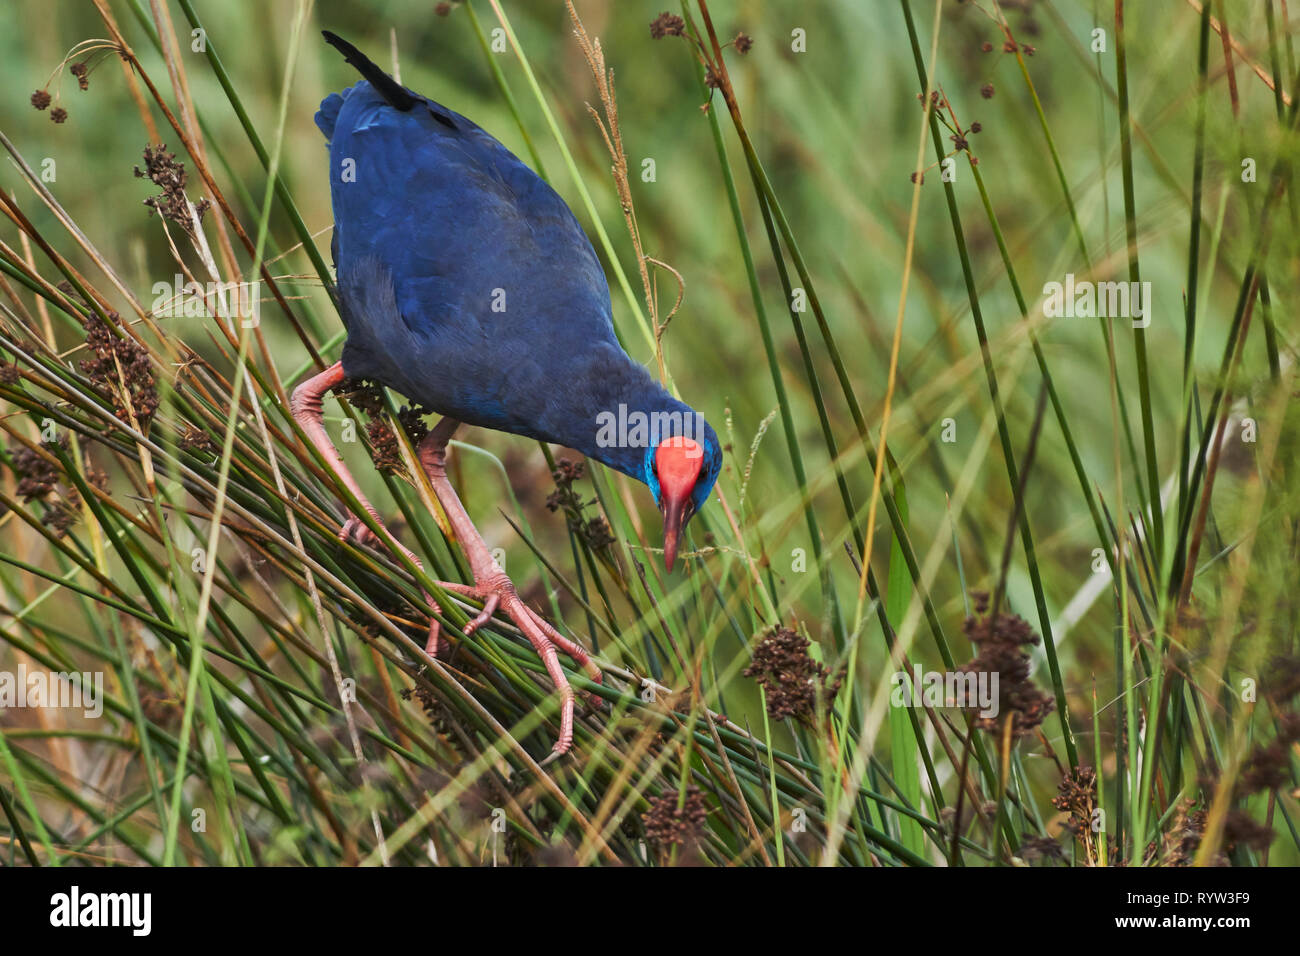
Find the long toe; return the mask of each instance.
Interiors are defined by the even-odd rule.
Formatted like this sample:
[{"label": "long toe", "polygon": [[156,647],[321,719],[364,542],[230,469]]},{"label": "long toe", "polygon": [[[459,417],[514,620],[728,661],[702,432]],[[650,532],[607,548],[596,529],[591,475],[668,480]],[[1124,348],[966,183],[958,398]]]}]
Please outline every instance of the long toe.
[{"label": "long toe", "polygon": [[441,635],[441,624],[435,616],[431,621],[425,648],[426,653],[430,658],[441,659],[445,657],[448,645]]},{"label": "long toe", "polygon": [[501,601],[501,594],[497,592],[491,592],[485,597],[482,611],[463,628],[464,635],[469,636],[490,621],[494,615]]},{"label": "long toe", "polygon": [[[594,683],[603,685],[603,675],[599,668],[582,647],[575,642],[568,639],[536,612],[526,607],[537,625],[551,643],[555,645],[583,669]],[[607,709],[607,702],[599,694],[584,691],[583,696],[596,711]]]},{"label": "long toe", "polygon": [[[484,600],[483,609],[464,627],[464,634],[470,635],[489,622],[498,610],[503,611],[528,639],[540,657],[561,698],[560,734],[546,763],[567,753],[572,748],[575,694],[559,662],[559,651],[563,652],[586,670],[594,681],[601,682],[601,672],[581,646],[563,636],[521,600],[514,585],[503,572],[483,577],[474,587],[449,582],[441,584],[446,590]],[[599,707],[602,702],[596,695],[586,695]]]},{"label": "long toe", "polygon": [[343,525],[339,533],[339,540],[346,542],[351,541],[361,546],[370,547],[377,547],[380,543],[378,536],[356,516],[350,516]]}]

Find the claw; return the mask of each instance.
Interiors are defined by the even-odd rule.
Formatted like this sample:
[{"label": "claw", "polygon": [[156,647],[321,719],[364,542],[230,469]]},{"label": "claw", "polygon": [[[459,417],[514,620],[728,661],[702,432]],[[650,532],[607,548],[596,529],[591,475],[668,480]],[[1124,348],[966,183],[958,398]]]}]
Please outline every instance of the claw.
[{"label": "claw", "polygon": [[554,762],[568,753],[569,748],[560,749],[558,741],[551,753],[545,758],[538,763],[538,768],[545,767]]},{"label": "claw", "polygon": [[[451,592],[483,601],[483,609],[462,630],[467,637],[487,624],[500,609],[528,639],[541,658],[561,697],[561,731],[551,755],[539,764],[543,766],[568,752],[572,747],[575,693],[559,664],[558,652],[563,652],[586,671],[593,682],[602,683],[602,673],[582,647],[563,635],[520,599],[512,582],[498,569],[494,575],[486,576],[473,586],[450,582],[440,582],[440,586]],[[583,696],[597,711],[603,708],[604,700],[595,694],[584,691]]]},{"label": "claw", "polygon": [[490,621],[500,603],[500,595],[494,592],[487,595],[482,611],[466,625],[463,631],[466,636],[470,636],[481,627]]},{"label": "claw", "polygon": [[343,542],[351,541],[361,546],[368,547],[378,547],[380,541],[377,535],[357,517],[351,516],[344,523],[339,533],[339,540]]}]

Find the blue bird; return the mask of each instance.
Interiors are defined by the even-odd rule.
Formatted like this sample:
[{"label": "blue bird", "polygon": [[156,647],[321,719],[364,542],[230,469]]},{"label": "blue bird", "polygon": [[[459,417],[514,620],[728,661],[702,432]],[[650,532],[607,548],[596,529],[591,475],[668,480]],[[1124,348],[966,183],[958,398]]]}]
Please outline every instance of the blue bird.
[{"label": "blue bird", "polygon": [[[465,117],[399,84],[346,41],[327,31],[323,35],[364,77],[352,87],[326,97],[314,119],[329,144],[330,189],[335,222],[332,249],[347,339],[340,362],[301,384],[292,395],[292,411],[305,433],[384,532],[385,543],[420,561],[388,532],[341,460],[323,427],[322,399],[347,377],[377,381],[444,416],[418,447],[420,462],[472,569],[475,584],[441,583],[447,591],[483,601],[483,610],[464,630],[469,635],[501,609],[537,649],[561,697],[561,730],[552,754],[563,754],[571,747],[574,694],[559,664],[557,647],[599,683],[602,673],[580,645],[562,635],[521,600],[512,583],[493,557],[446,478],[446,444],[462,422],[571,447],[648,485],[663,517],[665,565],[671,572],[685,525],[705,503],[720,471],[721,453],[716,434],[703,417],[668,393],[623,350],[615,335],[607,280],[589,240],[561,197],[496,139]],[[351,515],[339,535],[366,545],[379,543],[366,525]],[[435,656],[444,648],[436,618],[432,619],[426,651]]]}]

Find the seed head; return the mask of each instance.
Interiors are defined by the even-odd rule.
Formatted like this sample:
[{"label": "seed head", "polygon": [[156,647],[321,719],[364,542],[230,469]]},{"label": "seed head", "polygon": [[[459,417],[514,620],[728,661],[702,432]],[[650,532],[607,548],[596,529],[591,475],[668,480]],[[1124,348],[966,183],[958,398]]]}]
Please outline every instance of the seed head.
[{"label": "seed head", "polygon": [[[143,431],[148,431],[150,421],[157,410],[159,402],[154,373],[148,351],[133,338],[126,336],[118,337],[97,314],[91,314],[86,321],[86,344],[94,357],[80,361],[80,368],[95,384],[114,396],[116,416],[124,422],[130,422],[132,412]],[[109,318],[116,325],[119,321],[118,313],[108,312]],[[125,382],[125,394],[121,387]]]},{"label": "seed head", "polygon": [[678,795],[675,790],[650,799],[650,809],[642,816],[647,837],[661,848],[666,848],[674,844],[686,846],[693,844],[698,840],[707,818],[707,810],[702,794],[696,786],[689,786],[686,791],[682,808],[678,809]]},{"label": "seed head", "polygon": [[663,11],[650,25],[651,38],[658,39],[668,36],[683,36],[685,32],[685,23],[682,17]]},{"label": "seed head", "polygon": [[774,721],[792,717],[807,721],[814,719],[818,695],[828,702],[838,691],[843,675],[832,678],[828,669],[809,655],[810,642],[793,630],[776,626],[755,646],[751,663],[743,672],[744,676],[755,678],[764,689],[768,714]]},{"label": "seed head", "polygon": [[1054,698],[1042,692],[1031,680],[1031,659],[1025,648],[1039,643],[1040,638],[1025,619],[1001,611],[995,617],[989,614],[987,594],[976,594],[974,604],[975,613],[964,621],[963,630],[968,639],[979,648],[979,655],[959,669],[964,673],[996,673],[999,678],[996,716],[976,716],[976,726],[993,733],[999,732],[1003,719],[1011,719],[1014,737],[1026,736],[1041,724],[1054,706]]}]

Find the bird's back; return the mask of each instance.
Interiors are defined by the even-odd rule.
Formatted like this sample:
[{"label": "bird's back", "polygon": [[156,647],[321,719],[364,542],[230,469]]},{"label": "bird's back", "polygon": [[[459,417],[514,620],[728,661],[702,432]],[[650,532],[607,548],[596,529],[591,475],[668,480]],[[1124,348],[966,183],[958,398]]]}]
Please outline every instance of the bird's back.
[{"label": "bird's back", "polygon": [[333,247],[348,334],[343,366],[349,375],[382,381],[435,410],[473,424],[558,440],[537,433],[545,423],[546,391],[597,364],[633,364],[616,342],[605,275],[585,233],[559,195],[495,139],[466,118],[420,97],[409,111],[396,110],[366,80],[323,101],[315,120],[330,143],[330,181],[335,220]]}]

